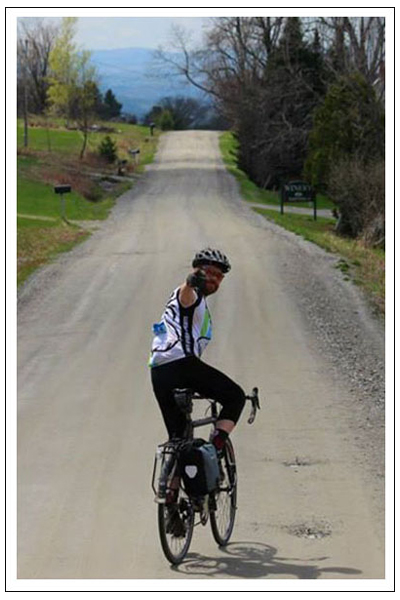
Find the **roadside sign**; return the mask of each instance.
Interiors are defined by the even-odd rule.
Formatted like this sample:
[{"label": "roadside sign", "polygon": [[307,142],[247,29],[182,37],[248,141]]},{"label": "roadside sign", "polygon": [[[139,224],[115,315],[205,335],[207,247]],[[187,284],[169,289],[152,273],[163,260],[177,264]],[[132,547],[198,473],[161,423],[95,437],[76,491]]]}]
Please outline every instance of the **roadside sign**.
[{"label": "roadside sign", "polygon": [[284,203],[295,202],[312,202],[314,207],[314,221],[317,217],[316,210],[316,193],[312,186],[306,182],[299,180],[295,180],[284,184],[281,189],[281,214],[283,214]]}]

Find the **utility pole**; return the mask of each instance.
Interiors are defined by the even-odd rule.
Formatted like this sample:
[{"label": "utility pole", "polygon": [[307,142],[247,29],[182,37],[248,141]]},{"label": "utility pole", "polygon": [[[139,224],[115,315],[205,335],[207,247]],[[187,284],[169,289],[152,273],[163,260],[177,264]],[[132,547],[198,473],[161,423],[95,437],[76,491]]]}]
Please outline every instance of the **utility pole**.
[{"label": "utility pole", "polygon": [[28,88],[27,66],[28,50],[28,39],[25,39],[24,67],[24,76],[23,74],[24,80],[24,147],[28,147]]}]

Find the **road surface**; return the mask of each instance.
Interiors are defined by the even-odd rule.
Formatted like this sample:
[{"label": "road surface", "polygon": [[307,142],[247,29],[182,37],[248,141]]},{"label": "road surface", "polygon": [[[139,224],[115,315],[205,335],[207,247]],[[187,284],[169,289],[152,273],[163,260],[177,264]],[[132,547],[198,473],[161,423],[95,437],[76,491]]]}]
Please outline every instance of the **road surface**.
[{"label": "road surface", "polygon": [[[240,200],[235,182],[225,170],[218,151],[218,134],[211,132],[176,132],[163,136],[157,158],[141,181],[120,199],[110,218],[84,243],[39,272],[20,293],[18,317],[18,577],[41,579],[151,579],[186,578],[348,579],[384,577],[382,504],[373,481],[359,459],[349,416],[349,392],[333,383],[323,355],[316,352],[311,335],[297,306],[295,295],[288,293],[281,266],[286,252],[285,239],[274,234],[270,225]],[[158,538],[156,514],[150,483],[155,445],[165,439],[164,427],[152,393],[147,365],[153,322],[158,320],[171,290],[186,278],[194,251],[208,244],[224,249],[233,266],[216,296],[209,299],[215,336],[203,359],[231,375],[248,391],[256,384],[260,389],[262,409],[253,427],[243,418],[233,435],[239,470],[238,513],[232,543],[224,550],[216,548],[209,527],[197,527],[187,560],[177,569],[171,569],[162,554]]]}]

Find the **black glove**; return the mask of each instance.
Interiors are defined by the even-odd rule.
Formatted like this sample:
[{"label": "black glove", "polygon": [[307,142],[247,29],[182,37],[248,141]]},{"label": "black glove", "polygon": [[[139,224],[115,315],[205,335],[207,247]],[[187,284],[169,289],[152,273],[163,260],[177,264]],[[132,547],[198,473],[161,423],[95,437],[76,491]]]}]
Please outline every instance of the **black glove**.
[{"label": "black glove", "polygon": [[189,274],[187,278],[186,283],[189,287],[196,288],[201,292],[205,291],[206,281],[206,274],[201,269]]}]

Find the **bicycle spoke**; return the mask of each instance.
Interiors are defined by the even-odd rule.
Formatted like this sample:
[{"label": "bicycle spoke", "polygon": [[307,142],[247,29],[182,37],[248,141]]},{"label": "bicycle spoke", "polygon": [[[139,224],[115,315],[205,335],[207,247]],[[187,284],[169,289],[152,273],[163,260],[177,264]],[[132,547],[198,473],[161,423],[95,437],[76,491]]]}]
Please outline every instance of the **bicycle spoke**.
[{"label": "bicycle spoke", "polygon": [[211,512],[210,517],[211,526],[213,535],[217,543],[222,546],[227,545],[232,533],[235,519],[237,490],[236,471],[233,449],[231,442],[228,440],[221,462],[221,476],[222,484],[215,494],[215,510]]},{"label": "bicycle spoke", "polygon": [[[165,488],[165,499],[169,498],[169,501],[158,506],[158,524],[160,539],[163,551],[167,559],[173,564],[179,564],[183,560],[187,553],[191,542],[194,524],[194,515],[193,508],[188,498],[182,489],[171,489],[170,485],[174,478],[175,474],[174,458],[168,456],[162,467],[166,467],[163,473],[167,475],[167,482],[161,481],[161,487]],[[172,496],[175,501],[170,501]]]}]

